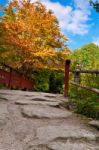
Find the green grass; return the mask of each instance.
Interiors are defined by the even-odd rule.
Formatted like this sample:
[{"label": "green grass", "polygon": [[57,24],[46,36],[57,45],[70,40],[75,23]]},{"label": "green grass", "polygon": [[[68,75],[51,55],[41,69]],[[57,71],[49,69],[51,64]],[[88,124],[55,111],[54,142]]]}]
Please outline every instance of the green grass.
[{"label": "green grass", "polygon": [[75,110],[73,110],[77,113],[85,115],[88,117],[92,118],[99,119],[99,95],[86,90],[82,90],[81,88],[77,88],[72,86],[70,89],[70,100],[75,106]]}]

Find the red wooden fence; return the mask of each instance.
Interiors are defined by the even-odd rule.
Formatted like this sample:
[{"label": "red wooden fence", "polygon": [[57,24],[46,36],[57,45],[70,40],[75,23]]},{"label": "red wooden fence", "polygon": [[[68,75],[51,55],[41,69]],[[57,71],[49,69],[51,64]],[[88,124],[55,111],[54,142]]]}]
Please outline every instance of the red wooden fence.
[{"label": "red wooden fence", "polygon": [[30,79],[29,79],[21,74],[17,72],[11,68],[9,66],[9,69],[7,71],[3,69],[0,69],[0,83],[4,84],[5,85],[9,88],[20,89],[24,89],[29,90],[33,89],[34,82]]}]

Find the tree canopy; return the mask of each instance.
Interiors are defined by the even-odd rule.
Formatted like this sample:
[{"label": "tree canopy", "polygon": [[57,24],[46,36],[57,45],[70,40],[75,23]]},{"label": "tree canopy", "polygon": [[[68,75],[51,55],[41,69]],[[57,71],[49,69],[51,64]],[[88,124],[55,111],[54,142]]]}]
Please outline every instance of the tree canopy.
[{"label": "tree canopy", "polygon": [[9,5],[4,9],[5,13],[0,22],[0,42],[1,46],[0,47],[0,56],[2,60],[14,67],[19,68],[25,67],[25,69],[31,67],[35,69],[49,66],[53,66],[51,62],[57,62],[57,56],[59,52],[60,54],[59,49],[61,52],[61,54],[65,52],[65,54],[70,52],[66,45],[66,41],[69,39],[66,37],[61,33],[58,21],[51,10],[46,10],[45,6],[42,4],[38,2],[33,3],[32,4],[30,0],[24,1],[25,0],[20,0],[20,2],[16,0],[14,0],[9,3]]},{"label": "tree canopy", "polygon": [[98,12],[99,12],[99,0],[93,1],[94,0],[90,0],[90,5],[93,6],[94,9]]},{"label": "tree canopy", "polygon": [[81,69],[93,69],[91,70],[95,69],[99,69],[99,46],[98,46],[93,43],[90,43],[86,45],[79,49],[74,50],[74,52],[72,54],[72,58],[73,68],[78,67]]}]

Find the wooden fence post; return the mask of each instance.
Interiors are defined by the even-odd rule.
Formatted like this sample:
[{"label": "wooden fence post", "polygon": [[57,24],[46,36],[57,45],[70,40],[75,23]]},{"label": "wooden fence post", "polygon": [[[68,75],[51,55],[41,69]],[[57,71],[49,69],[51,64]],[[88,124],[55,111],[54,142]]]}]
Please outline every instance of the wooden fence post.
[{"label": "wooden fence post", "polygon": [[69,84],[69,76],[70,64],[71,62],[68,58],[65,62],[65,73],[64,86],[64,96],[67,97],[68,96]]},{"label": "wooden fence post", "polygon": [[79,70],[76,70],[74,76],[74,82],[77,82],[75,83],[80,84],[80,74]]}]

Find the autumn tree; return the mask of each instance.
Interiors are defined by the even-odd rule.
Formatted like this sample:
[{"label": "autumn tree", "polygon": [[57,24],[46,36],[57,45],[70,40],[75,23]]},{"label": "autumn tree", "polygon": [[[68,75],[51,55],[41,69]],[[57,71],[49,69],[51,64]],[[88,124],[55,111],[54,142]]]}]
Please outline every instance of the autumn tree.
[{"label": "autumn tree", "polygon": [[52,59],[56,57],[59,50],[63,51],[67,49],[67,53],[69,52],[69,48],[68,50],[66,46],[67,37],[66,37],[62,34],[61,34],[58,21],[51,10],[46,10],[45,6],[42,4],[38,2],[34,3],[31,3],[30,0],[25,1],[23,0],[18,1],[13,0],[5,9],[5,14],[0,22],[0,37],[1,49],[4,49],[3,51],[1,50],[1,52],[0,57],[9,64],[14,67],[23,69],[27,70],[43,68],[50,67],[52,66]]}]

